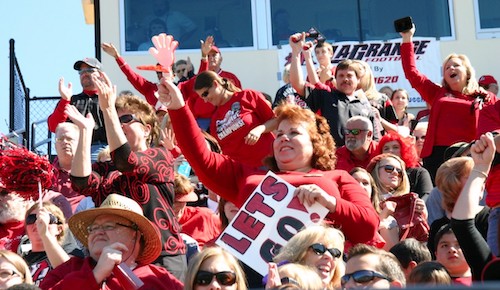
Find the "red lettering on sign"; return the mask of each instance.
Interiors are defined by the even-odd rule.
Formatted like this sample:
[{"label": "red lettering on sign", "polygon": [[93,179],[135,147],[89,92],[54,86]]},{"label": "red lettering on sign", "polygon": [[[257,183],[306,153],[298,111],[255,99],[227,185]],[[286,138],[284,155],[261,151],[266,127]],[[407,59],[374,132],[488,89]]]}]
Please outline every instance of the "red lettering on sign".
[{"label": "red lettering on sign", "polygon": [[247,213],[242,211],[238,214],[233,223],[233,227],[237,230],[244,234],[251,239],[254,240],[256,239],[264,227],[265,225],[252,216],[251,216]]},{"label": "red lettering on sign", "polygon": [[272,195],[272,198],[277,201],[280,201],[284,199],[288,193],[288,190],[287,185],[281,182],[277,182],[277,179],[271,176],[267,176],[262,183],[261,190],[263,194],[268,195]]},{"label": "red lettering on sign", "polygon": [[247,251],[251,244],[251,243],[252,242],[245,238],[237,239],[234,237],[226,233],[224,233],[221,238],[222,241],[241,254],[243,254]]},{"label": "red lettering on sign", "polygon": [[264,203],[264,196],[258,193],[255,193],[250,199],[244,209],[251,213],[260,212],[266,216],[268,217],[272,217],[273,216],[275,212],[273,208]]}]

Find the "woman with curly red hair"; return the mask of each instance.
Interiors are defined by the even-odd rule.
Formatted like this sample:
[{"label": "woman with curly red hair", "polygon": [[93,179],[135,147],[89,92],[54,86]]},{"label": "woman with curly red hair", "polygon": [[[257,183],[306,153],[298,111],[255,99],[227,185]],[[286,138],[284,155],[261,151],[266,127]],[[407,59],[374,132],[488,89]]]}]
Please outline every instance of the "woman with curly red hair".
[{"label": "woman with curly red hair", "polygon": [[377,150],[381,153],[391,153],[401,158],[406,163],[406,170],[410,183],[410,191],[418,194],[420,198],[425,200],[430,192],[433,188],[433,183],[429,172],[424,168],[420,166],[419,157],[414,146],[411,145],[411,139],[404,138],[400,135],[396,133],[390,132],[383,136],[379,143]]}]

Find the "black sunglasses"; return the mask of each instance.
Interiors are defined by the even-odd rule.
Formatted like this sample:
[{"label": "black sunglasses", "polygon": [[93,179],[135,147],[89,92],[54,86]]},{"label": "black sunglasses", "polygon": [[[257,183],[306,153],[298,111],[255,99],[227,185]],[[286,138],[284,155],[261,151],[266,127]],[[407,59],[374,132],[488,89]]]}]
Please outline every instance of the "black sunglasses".
[{"label": "black sunglasses", "polygon": [[387,280],[392,283],[392,279],[388,277],[387,276],[377,272],[369,270],[360,270],[349,274],[345,274],[341,279],[341,284],[344,285],[352,278],[354,282],[364,284],[362,283],[367,283],[371,281],[375,278],[379,278]]},{"label": "black sunglasses", "polygon": [[390,165],[385,165],[380,167],[383,168],[385,172],[389,173],[390,175],[395,169],[396,171],[397,172],[399,177],[403,176],[402,175],[402,169],[398,168],[394,167],[396,166]]},{"label": "black sunglasses", "polygon": [[208,96],[210,88],[209,88],[201,94],[201,97],[206,98]]},{"label": "black sunglasses", "polygon": [[346,135],[350,134],[356,136],[360,134],[361,132],[368,131],[367,129],[344,129],[344,134]]},{"label": "black sunglasses", "polygon": [[133,121],[135,121],[141,123],[142,123],[135,115],[131,114],[127,114],[119,117],[119,122],[122,124],[127,124]]},{"label": "black sunglasses", "polygon": [[[35,223],[37,219],[37,218],[36,214],[31,214],[26,217],[25,222],[27,225],[31,225]],[[49,214],[49,224],[60,224],[60,223],[57,217],[51,214]]]},{"label": "black sunglasses", "polygon": [[339,249],[335,248],[328,248],[322,244],[320,243],[316,243],[314,244],[313,244],[309,247],[318,255],[323,255],[327,250],[334,258],[338,258],[340,257],[342,253]]},{"label": "black sunglasses", "polygon": [[206,271],[198,271],[195,277],[195,285],[199,285],[204,286],[209,285],[212,281],[214,276],[219,284],[222,285],[226,286],[230,286],[236,283],[236,275],[235,273],[230,271],[226,271],[215,273],[210,272]]}]

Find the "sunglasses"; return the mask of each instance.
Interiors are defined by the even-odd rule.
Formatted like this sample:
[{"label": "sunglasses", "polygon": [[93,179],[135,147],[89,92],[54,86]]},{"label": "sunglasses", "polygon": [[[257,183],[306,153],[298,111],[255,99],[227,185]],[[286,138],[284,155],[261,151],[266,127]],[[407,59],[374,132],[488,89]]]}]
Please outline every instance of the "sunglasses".
[{"label": "sunglasses", "polygon": [[325,248],[327,247],[320,243],[314,243],[316,244],[312,244],[310,247],[314,252],[315,254],[319,255],[323,255],[327,250],[334,258],[338,258],[340,257],[342,253],[339,249],[335,248]]},{"label": "sunglasses", "polygon": [[180,70],[176,70],[176,72],[177,74],[184,73],[186,69],[178,69]]},{"label": "sunglasses", "polygon": [[[36,214],[31,214],[26,217],[25,222],[27,225],[31,225],[35,223],[37,219],[37,218]],[[60,224],[60,223],[57,217],[51,214],[49,214],[49,224]]]},{"label": "sunglasses", "polygon": [[98,72],[98,69],[94,68],[85,68],[87,69],[82,69],[78,71],[79,75],[80,75],[87,74],[85,73],[91,74],[95,72]]},{"label": "sunglasses", "polygon": [[142,123],[141,120],[136,117],[132,114],[127,114],[119,117],[119,122],[122,124],[127,124],[133,122],[133,121],[137,122]]},{"label": "sunglasses", "polygon": [[367,129],[344,129],[344,134],[346,135],[350,134],[356,136],[360,134],[361,132],[368,131]]},{"label": "sunglasses", "polygon": [[345,274],[341,279],[341,284],[344,285],[352,278],[354,282],[362,284],[367,283],[371,281],[376,278],[379,278],[387,280],[392,283],[392,279],[388,277],[387,276],[377,272],[369,270],[360,270],[349,274]]},{"label": "sunglasses", "polygon": [[209,88],[201,94],[201,97],[206,98],[208,96],[210,88]]},{"label": "sunglasses", "polygon": [[423,142],[425,140],[426,136],[427,135],[421,135],[423,136],[418,137],[420,136],[414,136],[416,141],[422,140]]},{"label": "sunglasses", "polygon": [[195,285],[199,285],[204,286],[209,285],[212,281],[214,276],[219,284],[225,286],[230,286],[236,283],[236,275],[234,272],[230,271],[226,271],[215,273],[210,272],[206,271],[198,271],[195,278]]},{"label": "sunglasses", "polygon": [[383,168],[385,172],[390,174],[396,170],[396,173],[397,171],[399,177],[403,176],[402,175],[402,169],[398,168],[394,167],[396,166],[390,165],[385,165],[380,167],[381,168]]}]

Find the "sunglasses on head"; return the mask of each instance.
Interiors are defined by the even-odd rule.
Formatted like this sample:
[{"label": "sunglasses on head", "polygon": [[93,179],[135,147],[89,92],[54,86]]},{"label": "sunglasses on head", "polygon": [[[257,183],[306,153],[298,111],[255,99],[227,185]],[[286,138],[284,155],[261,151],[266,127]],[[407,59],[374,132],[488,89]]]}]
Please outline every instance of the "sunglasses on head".
[{"label": "sunglasses on head", "polygon": [[399,177],[403,176],[402,175],[402,169],[398,168],[394,167],[396,166],[390,165],[385,165],[380,167],[381,168],[383,168],[385,172],[390,174],[396,170],[396,173],[397,171]]},{"label": "sunglasses on head", "polygon": [[[26,217],[25,222],[27,225],[31,225],[35,223],[37,219],[37,215],[35,214],[31,214]],[[60,224],[60,223],[57,217],[51,214],[49,214],[49,224]]]},{"label": "sunglasses on head", "polygon": [[210,272],[206,271],[198,271],[195,277],[195,285],[199,285],[204,286],[209,285],[212,281],[214,276],[219,284],[222,285],[226,286],[230,286],[236,283],[236,275],[234,272],[230,271],[226,271],[215,273]]},{"label": "sunglasses on head", "polygon": [[346,135],[350,134],[355,136],[360,134],[361,132],[368,131],[367,129],[344,129],[344,134]]},{"label": "sunglasses on head", "polygon": [[127,114],[119,117],[119,120],[121,124],[127,124],[134,121],[137,122],[142,123],[135,115],[131,114]]},{"label": "sunglasses on head", "polygon": [[376,278],[379,278],[387,280],[392,283],[392,279],[388,277],[387,276],[377,272],[369,270],[360,270],[349,274],[345,274],[341,279],[341,284],[344,285],[352,278],[354,282],[364,284],[362,283],[367,283],[371,281]]},{"label": "sunglasses on head", "polygon": [[316,243],[314,244],[313,244],[309,247],[318,255],[323,255],[327,251],[335,258],[339,258],[341,255],[342,254],[340,250],[336,248],[328,248],[322,244],[320,243]]}]

